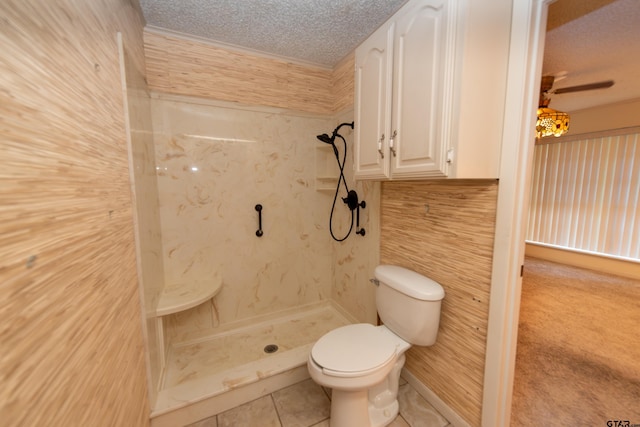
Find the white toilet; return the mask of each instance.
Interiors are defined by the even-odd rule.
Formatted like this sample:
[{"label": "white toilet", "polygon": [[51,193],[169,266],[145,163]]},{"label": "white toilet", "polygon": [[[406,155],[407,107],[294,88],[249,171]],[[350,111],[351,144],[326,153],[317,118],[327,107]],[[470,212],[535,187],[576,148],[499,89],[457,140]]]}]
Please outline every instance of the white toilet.
[{"label": "white toilet", "polygon": [[440,284],[415,272],[398,266],[382,265],[375,268],[376,302],[379,316],[385,325],[355,324],[338,328],[326,334],[315,343],[310,353],[307,364],[310,375],[316,383],[332,389],[331,427],[379,427],[389,425],[398,414],[397,396],[400,373],[405,361],[404,353],[413,345],[428,346],[435,343],[439,325],[441,302],[444,297],[444,290]]}]

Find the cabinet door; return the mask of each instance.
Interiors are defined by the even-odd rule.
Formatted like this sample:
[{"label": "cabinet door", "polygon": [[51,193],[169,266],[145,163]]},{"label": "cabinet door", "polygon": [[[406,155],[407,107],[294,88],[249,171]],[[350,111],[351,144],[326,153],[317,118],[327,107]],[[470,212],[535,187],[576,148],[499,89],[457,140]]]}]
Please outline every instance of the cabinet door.
[{"label": "cabinet door", "polygon": [[447,9],[454,0],[420,0],[412,3],[396,20],[394,54],[393,120],[391,130],[393,138],[391,150],[391,173],[393,178],[404,178],[438,176],[447,176],[446,152],[450,138],[448,132],[450,125],[447,121],[450,116],[451,107],[448,89],[452,85],[451,66],[453,56],[449,14]]},{"label": "cabinet door", "polygon": [[355,177],[361,179],[372,179],[389,178],[389,172],[388,143],[391,111],[391,67],[393,42],[392,41],[394,25],[390,23],[380,28],[361,45],[356,49],[355,74],[355,145],[354,149]]}]

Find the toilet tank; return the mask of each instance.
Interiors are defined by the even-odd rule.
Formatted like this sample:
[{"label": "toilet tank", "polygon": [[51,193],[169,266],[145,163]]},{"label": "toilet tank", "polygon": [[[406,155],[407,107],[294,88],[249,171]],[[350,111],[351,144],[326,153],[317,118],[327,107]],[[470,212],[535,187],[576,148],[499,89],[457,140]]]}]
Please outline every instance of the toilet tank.
[{"label": "toilet tank", "polygon": [[440,284],[431,279],[411,270],[402,267],[390,265],[379,265],[375,270],[374,274],[379,283],[376,290],[376,302],[378,313],[382,321],[389,329],[409,343],[420,346],[429,346],[435,343],[438,331],[442,300],[444,296],[444,290]]}]

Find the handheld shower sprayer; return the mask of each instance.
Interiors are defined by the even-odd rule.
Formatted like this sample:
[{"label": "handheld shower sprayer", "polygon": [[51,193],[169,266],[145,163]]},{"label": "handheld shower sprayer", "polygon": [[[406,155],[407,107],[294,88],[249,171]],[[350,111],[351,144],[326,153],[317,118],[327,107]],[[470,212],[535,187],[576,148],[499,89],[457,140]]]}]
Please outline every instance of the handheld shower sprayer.
[{"label": "handheld shower sprayer", "polygon": [[354,126],[354,122],[349,123],[345,122],[336,127],[332,133],[332,137],[327,134],[318,135],[317,138],[318,139],[322,142],[332,145],[334,145],[335,138],[338,137],[342,138],[342,136],[338,133],[340,129],[344,126],[350,126],[353,130]]},{"label": "handheld shower sprayer", "polygon": [[[343,123],[336,127],[330,136],[326,133],[317,136],[317,139],[324,143],[329,144],[333,147],[334,154],[338,164],[340,172],[330,216],[330,232],[333,239],[340,242],[346,239],[350,234],[353,228],[354,222],[354,210],[357,210],[357,214],[356,233],[365,236],[365,230],[359,228],[359,212],[360,208],[365,208],[366,204],[364,201],[359,202],[357,192],[353,190],[349,190],[344,174],[344,168],[346,160],[347,150],[347,146],[346,141],[343,136],[339,134],[339,130],[344,126],[350,126],[353,130],[354,126],[354,122],[349,123]],[[341,183],[343,184],[347,194],[342,200],[347,205],[351,212],[351,225],[346,235],[342,238],[337,238],[334,234],[332,227],[333,219],[333,215]],[[343,142],[344,152],[342,162],[340,159],[339,151],[335,143],[336,138],[340,138]]]},{"label": "handheld shower sprayer", "polygon": [[334,138],[331,138],[328,134],[324,133],[326,134],[318,135],[317,137],[320,141],[325,143],[333,145],[334,143]]}]

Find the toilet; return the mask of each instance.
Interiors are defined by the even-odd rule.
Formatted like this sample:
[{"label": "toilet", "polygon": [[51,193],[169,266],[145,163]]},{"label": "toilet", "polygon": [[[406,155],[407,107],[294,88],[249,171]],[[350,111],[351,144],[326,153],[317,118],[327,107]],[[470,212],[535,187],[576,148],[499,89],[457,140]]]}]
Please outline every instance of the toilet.
[{"label": "toilet", "polygon": [[307,363],[310,376],[316,383],[332,389],[331,427],[377,427],[386,426],[394,420],[398,413],[397,393],[400,373],[405,361],[404,353],[413,345],[428,346],[435,344],[440,318],[441,302],[444,297],[444,290],[440,284],[422,275],[402,267],[390,265],[381,265],[375,268],[376,302],[378,313],[384,325],[379,326],[363,323],[344,326],[329,332],[320,338],[312,348]]}]

